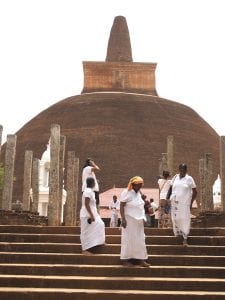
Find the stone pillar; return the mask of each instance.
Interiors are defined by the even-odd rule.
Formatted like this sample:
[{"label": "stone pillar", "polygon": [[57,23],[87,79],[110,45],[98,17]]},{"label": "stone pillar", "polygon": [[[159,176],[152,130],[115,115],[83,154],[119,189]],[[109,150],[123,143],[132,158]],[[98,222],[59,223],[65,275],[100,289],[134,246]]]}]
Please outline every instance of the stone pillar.
[{"label": "stone pillar", "polygon": [[59,165],[60,143],[60,126],[54,123],[51,127],[50,148],[50,162],[49,183],[49,193],[48,214],[48,225],[51,226],[57,226],[60,224],[59,215]]},{"label": "stone pillar", "polygon": [[200,195],[201,211],[211,211],[214,209],[213,204],[213,190],[212,165],[212,161],[211,154],[207,153],[204,157],[199,160],[199,164],[200,184]]},{"label": "stone pillar", "polygon": [[203,207],[205,207],[205,204],[203,204],[205,201],[205,187],[204,170],[204,159],[202,158],[200,159],[199,160],[199,181],[198,194],[198,198],[200,203],[201,211],[203,211]]},{"label": "stone pillar", "polygon": [[13,188],[14,170],[14,166],[16,151],[16,146],[17,136],[15,135],[7,135],[6,151],[5,155],[4,172],[4,181],[2,197],[2,203],[1,208],[4,210],[11,210],[12,208],[12,192]]},{"label": "stone pillar", "polygon": [[29,211],[30,209],[30,196],[31,182],[32,164],[33,156],[33,152],[28,150],[25,151],[24,166],[24,170],[23,189],[23,193],[22,206],[22,210],[25,211]]},{"label": "stone pillar", "polygon": [[75,204],[74,208],[75,212],[75,216],[74,225],[79,225],[80,221],[80,217],[81,201],[81,195],[78,190],[79,167],[79,158],[76,157],[75,160],[75,176],[74,180],[75,188]]},{"label": "stone pillar", "polygon": [[63,195],[63,191],[64,185],[63,187],[64,177],[64,167],[65,153],[66,137],[61,135],[60,138],[60,146],[59,163],[59,213],[58,217],[61,224],[62,213],[63,211],[63,203],[62,199]]},{"label": "stone pillar", "polygon": [[173,136],[169,135],[167,138],[167,161],[168,169],[170,172],[171,176],[175,175],[174,174],[174,140]]},{"label": "stone pillar", "polygon": [[0,158],[1,156],[1,152],[2,138],[3,127],[1,124],[0,127]]},{"label": "stone pillar", "polygon": [[212,155],[211,153],[207,153],[205,156],[206,174],[206,209],[210,211],[214,211],[213,194],[213,186],[214,182],[213,173],[213,166]]},{"label": "stone pillar", "polygon": [[225,211],[225,136],[221,136],[220,139],[220,169],[221,187],[221,208],[224,213]]},{"label": "stone pillar", "polygon": [[78,220],[79,220],[79,214],[77,211],[78,208],[80,213],[80,210],[81,204],[77,204],[78,200],[78,186],[79,164],[79,159],[75,157],[75,152],[73,151],[68,151],[67,168],[67,197],[65,207],[65,213],[64,218],[66,227],[67,226],[71,226],[76,225]]},{"label": "stone pillar", "polygon": [[34,158],[33,160],[32,175],[32,212],[38,213],[39,194],[39,160],[38,158]]},{"label": "stone pillar", "polygon": [[160,160],[159,158],[159,175],[162,175],[163,171],[164,170],[168,170],[167,161],[167,153],[162,153],[162,156]]},{"label": "stone pillar", "polygon": [[64,221],[66,226],[70,226],[74,225],[75,216],[75,212],[74,208],[75,204],[75,152],[73,151],[68,151],[67,166],[67,182],[66,186],[67,188],[67,194],[64,212]]}]

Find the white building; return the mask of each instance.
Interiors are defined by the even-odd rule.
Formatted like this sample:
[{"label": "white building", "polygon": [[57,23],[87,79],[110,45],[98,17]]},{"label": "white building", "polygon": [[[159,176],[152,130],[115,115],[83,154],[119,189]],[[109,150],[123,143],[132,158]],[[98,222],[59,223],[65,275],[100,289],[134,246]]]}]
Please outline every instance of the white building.
[{"label": "white building", "polygon": [[217,209],[215,208],[220,208],[221,206],[221,180],[219,174],[218,177],[215,182],[213,186],[213,198],[214,208]]},{"label": "white building", "polygon": [[[50,160],[50,144],[48,143],[46,151],[43,153],[40,161],[39,168],[39,195],[38,212],[40,216],[47,216],[48,207],[49,195],[49,180]],[[61,222],[63,222],[63,207],[65,203],[66,199],[66,192],[63,188],[62,201],[62,207]]]}]

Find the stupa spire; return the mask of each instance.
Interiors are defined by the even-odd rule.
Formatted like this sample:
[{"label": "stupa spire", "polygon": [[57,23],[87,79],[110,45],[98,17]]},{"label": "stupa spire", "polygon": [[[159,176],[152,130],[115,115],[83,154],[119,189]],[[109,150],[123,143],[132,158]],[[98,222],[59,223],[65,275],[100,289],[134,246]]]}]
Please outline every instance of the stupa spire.
[{"label": "stupa spire", "polygon": [[99,92],[122,92],[144,94],[149,94],[157,96],[155,85],[155,75],[156,63],[151,63],[133,62],[129,31],[125,17],[121,16],[116,16],[114,20],[109,37],[106,61],[102,62],[93,62],[89,61],[83,62],[84,76],[84,87],[82,93]]},{"label": "stupa spire", "polygon": [[131,62],[133,61],[132,56],[132,52],[129,32],[126,20],[126,18],[122,16],[118,16],[114,18],[114,22],[112,26],[108,43],[107,54],[106,61],[113,62]]}]

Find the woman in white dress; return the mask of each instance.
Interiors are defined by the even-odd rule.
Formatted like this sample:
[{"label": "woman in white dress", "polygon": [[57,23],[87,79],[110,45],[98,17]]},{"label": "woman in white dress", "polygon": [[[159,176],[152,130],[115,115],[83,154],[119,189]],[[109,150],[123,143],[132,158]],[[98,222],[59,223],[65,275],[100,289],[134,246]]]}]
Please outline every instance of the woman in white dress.
[{"label": "woman in white dress", "polygon": [[183,236],[183,245],[185,246],[189,245],[187,241],[190,230],[191,218],[191,214],[190,210],[192,206],[192,204],[195,199],[197,195],[196,185],[193,178],[187,174],[187,164],[179,164],[179,174],[177,174],[172,178],[171,185],[172,192],[170,197],[171,203],[171,215],[173,226],[173,231],[175,236],[179,236],[179,235]]},{"label": "woman in white dress", "polygon": [[92,254],[91,249],[92,248],[99,245],[103,245],[105,242],[105,225],[97,211],[96,204],[95,194],[93,190],[95,185],[95,181],[93,177],[88,177],[86,180],[87,187],[84,190],[82,196],[82,206],[80,211],[81,231],[80,237],[83,254],[89,255]]},{"label": "woman in white dress", "polygon": [[144,221],[146,221],[144,206],[144,202],[141,196],[140,189],[143,184],[143,180],[140,176],[136,176],[131,178],[127,189],[124,190],[121,195],[120,202],[121,226],[122,226],[121,235],[121,252],[120,257],[122,262],[124,266],[133,266],[133,262],[138,262],[139,265],[143,267],[149,267],[149,265],[146,261],[148,257],[147,252],[145,241],[144,225]]},{"label": "woman in white dress", "polygon": [[95,186],[94,186],[93,190],[95,194],[96,204],[98,212],[99,210],[99,184],[97,179],[96,178],[95,171],[100,171],[100,169],[91,158],[87,158],[83,167],[82,174],[82,192],[84,191],[87,186],[86,183],[86,179],[89,177],[93,177],[95,182]]}]

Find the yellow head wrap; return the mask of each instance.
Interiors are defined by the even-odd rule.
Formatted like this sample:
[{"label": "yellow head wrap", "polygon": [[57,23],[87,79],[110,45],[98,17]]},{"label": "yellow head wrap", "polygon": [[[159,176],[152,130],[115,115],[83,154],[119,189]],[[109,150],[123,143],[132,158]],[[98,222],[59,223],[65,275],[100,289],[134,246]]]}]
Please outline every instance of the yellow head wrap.
[{"label": "yellow head wrap", "polygon": [[128,190],[131,190],[132,188],[132,184],[137,184],[144,183],[144,182],[143,178],[139,176],[134,176],[136,177],[131,178],[128,184]]}]

